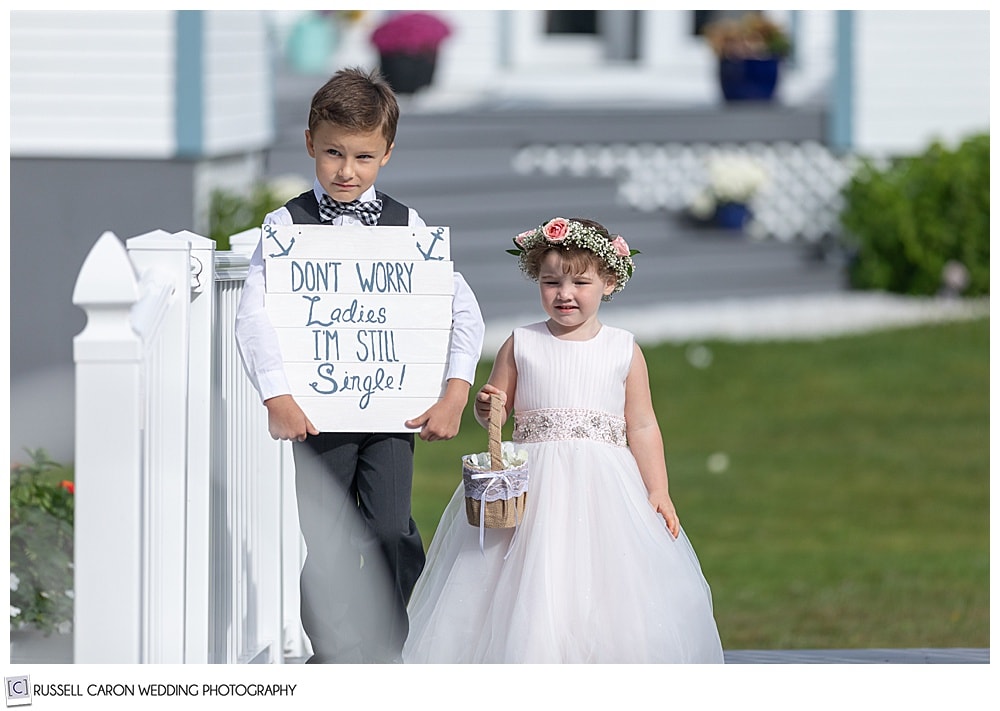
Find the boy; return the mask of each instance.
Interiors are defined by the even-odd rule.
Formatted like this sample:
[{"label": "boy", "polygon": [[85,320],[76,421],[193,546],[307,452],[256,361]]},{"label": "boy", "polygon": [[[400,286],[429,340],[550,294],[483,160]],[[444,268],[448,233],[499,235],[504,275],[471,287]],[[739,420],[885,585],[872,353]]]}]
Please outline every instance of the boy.
[{"label": "boy", "polygon": [[[293,441],[298,512],[308,554],[300,577],[302,622],[314,650],[307,663],[398,662],[408,629],[406,605],[424,563],[423,543],[410,513],[414,439],[413,433],[318,432],[291,395],[276,335],[264,310],[264,264],[260,242],[252,257],[236,320],[237,345],[246,371],[266,407],[271,437]],[[312,98],[305,140],[307,151],[315,162],[315,186],[265,217],[265,224],[401,225],[425,226],[415,210],[374,189],[379,170],[388,163],[393,149],[399,110],[393,90],[379,74],[355,68],[338,71]],[[453,324],[446,389],[438,403],[405,423],[428,442],[456,436],[481,352],[485,327],[478,304],[462,275],[454,273]]]}]

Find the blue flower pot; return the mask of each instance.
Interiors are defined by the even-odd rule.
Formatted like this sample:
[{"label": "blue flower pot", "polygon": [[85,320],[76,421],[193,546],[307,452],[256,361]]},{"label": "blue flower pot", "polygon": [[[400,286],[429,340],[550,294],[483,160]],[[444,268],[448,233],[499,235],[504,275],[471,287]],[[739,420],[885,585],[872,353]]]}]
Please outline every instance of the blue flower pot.
[{"label": "blue flower pot", "polygon": [[742,230],[749,221],[751,216],[751,213],[747,205],[740,203],[722,203],[717,206],[714,218],[715,224],[723,229],[734,230]]},{"label": "blue flower pot", "polygon": [[727,102],[750,101],[769,101],[773,99],[778,78],[780,59],[776,57],[761,59],[733,59],[721,58],[719,62],[719,78],[723,96]]}]

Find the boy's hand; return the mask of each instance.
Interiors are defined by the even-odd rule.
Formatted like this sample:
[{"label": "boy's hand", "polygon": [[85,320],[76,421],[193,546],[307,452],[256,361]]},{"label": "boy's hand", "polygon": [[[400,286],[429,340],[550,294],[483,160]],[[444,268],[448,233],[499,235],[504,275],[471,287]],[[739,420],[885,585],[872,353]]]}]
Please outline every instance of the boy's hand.
[{"label": "boy's hand", "polygon": [[291,395],[285,395],[275,396],[263,402],[268,411],[268,426],[271,437],[276,440],[285,440],[304,441],[308,435],[318,435],[319,431],[310,421]]},{"label": "boy's hand", "polygon": [[676,539],[680,531],[679,519],[669,494],[665,491],[653,492],[649,495],[648,499],[654,510],[662,516],[671,535]]},{"label": "boy's hand", "polygon": [[456,436],[459,431],[462,414],[468,400],[468,393],[471,385],[463,380],[454,378],[449,379],[444,396],[421,415],[405,422],[406,426],[412,429],[420,428],[419,437],[426,441],[448,440]]}]

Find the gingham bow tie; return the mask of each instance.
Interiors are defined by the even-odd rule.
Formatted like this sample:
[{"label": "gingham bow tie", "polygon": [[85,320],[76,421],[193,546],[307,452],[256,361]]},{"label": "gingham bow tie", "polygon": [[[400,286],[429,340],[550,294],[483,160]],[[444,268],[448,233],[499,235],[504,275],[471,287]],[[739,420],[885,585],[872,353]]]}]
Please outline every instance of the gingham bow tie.
[{"label": "gingham bow tie", "polygon": [[363,202],[356,200],[346,203],[337,201],[324,194],[319,204],[319,213],[323,221],[332,221],[335,217],[345,214],[353,214],[364,224],[370,226],[376,226],[382,209],[382,202],[379,198],[372,201]]}]

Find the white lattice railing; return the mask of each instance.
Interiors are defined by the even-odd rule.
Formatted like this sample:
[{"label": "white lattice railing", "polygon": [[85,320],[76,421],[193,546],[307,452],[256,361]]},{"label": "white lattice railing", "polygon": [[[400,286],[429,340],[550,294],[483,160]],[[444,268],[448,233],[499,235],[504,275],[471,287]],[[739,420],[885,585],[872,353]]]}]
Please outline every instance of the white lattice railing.
[{"label": "white lattice railing", "polygon": [[712,158],[740,157],[753,160],[766,176],[765,182],[750,200],[753,218],[745,230],[750,236],[761,239],[815,242],[839,231],[839,216],[843,206],[842,191],[859,165],[860,157],[854,154],[838,154],[816,140],[797,143],[785,141],[772,143],[692,143],[537,144],[523,147],[513,161],[513,169],[520,174],[596,176],[617,179],[619,200],[630,207],[647,212],[661,209],[682,214],[692,209],[710,182],[709,165]]},{"label": "white lattice railing", "polygon": [[276,662],[306,653],[298,617],[298,572],[302,559],[289,448],[268,437],[264,410],[242,369],[233,338],[235,312],[256,230],[233,237],[234,251],[216,254],[214,241],[189,233],[154,232],[121,242],[113,233],[102,234],[81,268],[72,301],[87,313],[87,326],[73,341],[76,366],[76,454],[74,662],[81,663],[215,663]]}]

